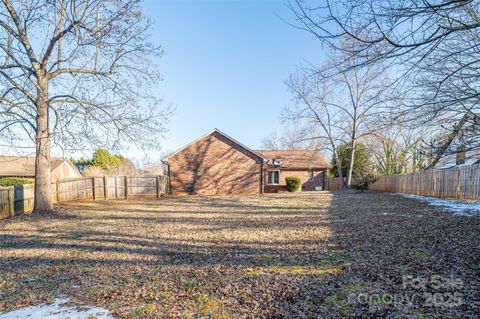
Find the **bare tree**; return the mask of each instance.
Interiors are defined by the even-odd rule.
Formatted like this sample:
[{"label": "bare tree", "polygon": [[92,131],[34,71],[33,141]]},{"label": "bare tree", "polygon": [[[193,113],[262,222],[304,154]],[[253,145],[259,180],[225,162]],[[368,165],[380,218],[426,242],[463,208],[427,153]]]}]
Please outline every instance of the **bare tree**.
[{"label": "bare tree", "polygon": [[262,138],[262,148],[266,149],[279,150],[320,150],[324,148],[319,139],[311,138],[316,135],[309,128],[305,127],[300,127],[290,128],[286,127],[279,135],[277,132],[272,133],[266,137]]},{"label": "bare tree", "polygon": [[272,132],[274,133],[270,133],[267,137],[262,138],[261,143],[263,149],[278,150],[283,149],[283,147],[281,137],[277,132]]},{"label": "bare tree", "polygon": [[[479,32],[480,28],[480,2],[472,0],[445,1],[441,0],[399,1],[367,0],[324,0],[313,3],[309,1],[295,0],[289,2],[297,20],[295,26],[313,34],[324,44],[337,51],[343,52],[345,58],[332,68],[346,70],[356,65],[383,63],[389,66],[396,76],[394,83],[397,96],[402,98],[403,106],[401,110],[393,110],[396,120],[405,115],[404,122],[412,127],[422,125],[431,129],[432,137],[427,139],[433,143],[424,147],[431,149],[432,167],[444,155],[455,151],[459,143],[466,144],[468,149],[480,148],[480,139],[478,138],[480,118],[479,102],[480,50]],[[346,37],[355,45],[349,46],[341,46]]]},{"label": "bare tree", "polygon": [[425,163],[421,149],[422,139],[426,133],[424,129],[408,129],[401,125],[389,125],[368,137],[365,141],[368,151],[371,155],[377,173],[383,175],[391,175],[417,171],[419,168],[423,168]]},{"label": "bare tree", "polygon": [[[325,44],[337,50],[348,51],[348,56],[357,58],[362,63],[372,63],[380,60],[393,59],[396,63],[408,61],[418,62],[435,52],[440,44],[455,39],[460,34],[480,28],[480,20],[478,14],[479,2],[472,0],[417,0],[398,1],[366,0],[322,0],[314,3],[310,1],[298,0],[292,0],[289,5],[297,20],[296,27],[312,33]],[[346,38],[356,41],[356,45],[352,47],[342,47],[338,40]]]},{"label": "bare tree", "polygon": [[[318,130],[319,134],[310,138],[320,140],[325,146],[325,150],[330,151],[332,154],[337,166],[339,176],[343,176],[341,169],[341,159],[337,151],[338,145],[344,142],[338,128],[341,122],[341,118],[336,113],[330,106],[328,100],[331,94],[325,79],[317,76],[313,77],[298,71],[297,73],[291,75],[287,83],[289,89],[293,95],[293,104],[285,109],[282,115],[283,121],[292,123],[298,126],[302,126],[313,131]],[[344,182],[342,178],[342,189],[344,186]]]},{"label": "bare tree", "polygon": [[131,142],[152,145],[156,143],[156,139],[165,129],[165,118],[169,112],[160,109],[158,99],[148,93],[151,86],[156,84],[160,78],[152,58],[161,55],[161,50],[149,42],[148,33],[151,23],[144,15],[137,0],[51,0],[47,1],[3,0],[0,9],[0,136],[14,144],[29,138],[36,149],[35,201],[34,211],[52,208],[50,166],[50,152],[52,143],[61,147],[80,149],[89,144],[116,146]]},{"label": "bare tree", "polygon": [[[345,182],[342,181],[343,186],[350,187],[351,186],[355,152],[355,145],[357,141],[364,138],[379,128],[377,119],[388,99],[382,96],[386,88],[384,70],[376,65],[367,65],[363,67],[356,66],[338,73],[334,77],[317,72],[312,73],[308,71],[292,76],[287,84],[294,97],[295,105],[286,110],[284,117],[288,120],[299,122],[308,127],[318,135],[313,137],[326,145],[331,152],[339,170],[339,176],[343,176],[341,171],[342,163],[337,151],[338,146],[345,143],[350,146],[349,167]],[[327,62],[327,68],[337,60],[336,56]]]},{"label": "bare tree", "polygon": [[414,126],[429,126],[432,139],[425,145],[425,149],[431,149],[431,154],[427,154],[432,158],[429,168],[435,166],[443,156],[455,153],[460,145],[468,151],[480,149],[480,85],[480,28],[457,34],[456,38],[440,43],[434,52],[417,65],[417,72],[408,75],[408,81],[411,85],[404,99],[405,111],[415,115]]}]

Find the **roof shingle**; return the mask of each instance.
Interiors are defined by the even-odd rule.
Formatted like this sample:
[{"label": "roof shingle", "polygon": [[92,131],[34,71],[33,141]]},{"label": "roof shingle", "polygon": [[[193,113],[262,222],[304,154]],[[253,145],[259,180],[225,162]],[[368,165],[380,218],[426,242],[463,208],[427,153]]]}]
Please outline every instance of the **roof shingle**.
[{"label": "roof shingle", "polygon": [[[0,156],[0,176],[35,176],[35,157],[17,156]],[[53,170],[66,160],[65,158],[51,157],[51,170]]]},{"label": "roof shingle", "polygon": [[307,150],[258,150],[254,151],[269,159],[269,166],[276,166],[272,164],[275,160],[280,162],[279,168],[283,168],[298,169],[322,168],[329,168],[329,163],[325,159],[320,153],[319,151]]}]

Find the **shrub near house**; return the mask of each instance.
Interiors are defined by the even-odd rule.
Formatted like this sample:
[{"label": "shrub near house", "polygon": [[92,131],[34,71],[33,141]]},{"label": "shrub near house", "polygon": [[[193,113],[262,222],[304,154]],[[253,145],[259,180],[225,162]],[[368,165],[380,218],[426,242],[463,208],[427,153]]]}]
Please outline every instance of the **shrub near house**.
[{"label": "shrub near house", "polygon": [[301,185],[301,182],[300,178],[296,177],[286,177],[285,179],[286,183],[286,187],[289,192],[295,192],[299,190]]}]

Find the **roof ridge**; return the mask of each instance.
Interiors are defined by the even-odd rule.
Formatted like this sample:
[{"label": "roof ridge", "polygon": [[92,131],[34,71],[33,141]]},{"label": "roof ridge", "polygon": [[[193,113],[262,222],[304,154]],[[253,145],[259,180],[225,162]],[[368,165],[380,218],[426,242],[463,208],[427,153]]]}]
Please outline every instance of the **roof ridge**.
[{"label": "roof ridge", "polygon": [[299,151],[306,152],[304,151],[311,152],[319,152],[319,150],[311,150],[299,149],[283,150],[266,149],[261,149],[257,150],[254,150],[259,152],[266,151],[272,151],[276,152],[283,151],[289,152],[294,151]]},{"label": "roof ridge", "polygon": [[168,161],[168,158],[176,154],[197,142],[210,135],[216,132],[217,133],[221,135],[242,147],[253,154],[261,158],[266,161],[269,160],[260,154],[256,153],[256,151],[246,146],[235,139],[226,134],[220,130],[216,128],[214,128],[214,129],[189,143],[173,152],[163,158],[162,161]]},{"label": "roof ridge", "polygon": [[[18,155],[0,155],[0,159],[5,158],[11,158],[24,159],[22,158],[31,159],[29,158],[33,159],[36,157],[33,155],[24,155],[26,156]],[[49,158],[53,159],[57,159],[68,160],[68,158],[59,156],[52,156]]]}]

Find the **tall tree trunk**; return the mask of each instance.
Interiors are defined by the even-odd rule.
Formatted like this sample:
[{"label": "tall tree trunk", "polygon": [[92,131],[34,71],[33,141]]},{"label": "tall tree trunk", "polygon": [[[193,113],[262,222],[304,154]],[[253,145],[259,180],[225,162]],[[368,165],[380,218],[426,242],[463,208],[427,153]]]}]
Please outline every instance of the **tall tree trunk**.
[{"label": "tall tree trunk", "polygon": [[[340,179],[340,188],[341,190],[345,189],[345,184],[346,184],[343,176],[342,167],[342,163],[340,159],[337,151],[335,147],[334,148],[333,152],[334,156],[334,159],[336,163],[337,171],[338,175]],[[334,145],[333,142],[332,145]]]},{"label": "tall tree trunk", "polygon": [[355,150],[356,140],[353,138],[351,142],[351,150],[349,160],[349,167],[347,173],[347,179],[346,183],[348,188],[352,187],[351,186],[353,169],[354,162]]},{"label": "tall tree trunk", "polygon": [[37,126],[36,137],[36,148],[35,171],[35,184],[34,207],[34,212],[48,210],[52,209],[51,173],[50,152],[49,120],[48,111],[48,81],[41,78],[38,83],[36,106],[37,108],[37,115],[36,122]]}]

